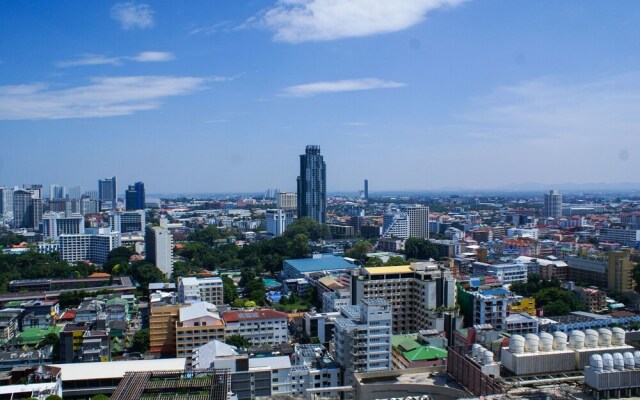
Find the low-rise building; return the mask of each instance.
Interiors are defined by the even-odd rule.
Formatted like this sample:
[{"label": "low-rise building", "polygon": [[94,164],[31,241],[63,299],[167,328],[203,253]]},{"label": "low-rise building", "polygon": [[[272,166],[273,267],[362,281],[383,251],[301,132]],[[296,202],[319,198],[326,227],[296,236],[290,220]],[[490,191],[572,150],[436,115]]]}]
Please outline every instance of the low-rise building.
[{"label": "low-rise building", "polygon": [[179,316],[175,326],[176,353],[178,357],[183,357],[187,358],[187,365],[190,365],[192,352],[194,348],[201,346],[213,340],[224,340],[225,334],[225,325],[218,312],[217,307],[213,304],[205,302],[199,302],[187,305],[179,309]]},{"label": "low-rise building", "polygon": [[232,335],[239,335],[249,340],[255,346],[264,344],[275,345],[288,342],[289,336],[287,314],[273,310],[256,310],[254,311],[231,311],[222,313],[222,318],[226,326],[225,330],[227,336]]},{"label": "low-rise building", "polygon": [[193,277],[180,277],[178,284],[178,301],[181,303],[193,303],[202,301],[214,304],[220,306],[224,304],[223,283],[222,279],[218,277],[197,278]]}]

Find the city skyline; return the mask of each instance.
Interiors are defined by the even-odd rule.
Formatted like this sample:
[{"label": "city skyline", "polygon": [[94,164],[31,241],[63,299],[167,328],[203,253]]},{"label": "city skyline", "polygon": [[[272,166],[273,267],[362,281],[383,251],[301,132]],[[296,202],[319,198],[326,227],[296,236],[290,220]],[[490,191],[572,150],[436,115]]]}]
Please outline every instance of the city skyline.
[{"label": "city skyline", "polygon": [[633,1],[578,3],[568,1],[523,3],[445,0],[406,1],[403,8],[382,2],[308,0],[297,4],[264,0],[248,3],[229,2],[176,4],[167,2],[39,3],[37,7],[17,2],[0,3],[0,78],[0,147],[11,150],[0,154],[0,185],[20,186],[24,183],[58,184],[94,190],[99,177],[117,176],[120,182],[144,181],[151,193],[251,192],[273,187],[295,192],[299,149],[312,142],[321,146],[329,168],[327,192],[356,191],[369,178],[372,192],[400,190],[489,189],[535,181],[563,191],[562,183],[636,183],[640,149],[637,133],[640,120],[636,105],[640,92],[640,45],[637,41],[640,12]]}]

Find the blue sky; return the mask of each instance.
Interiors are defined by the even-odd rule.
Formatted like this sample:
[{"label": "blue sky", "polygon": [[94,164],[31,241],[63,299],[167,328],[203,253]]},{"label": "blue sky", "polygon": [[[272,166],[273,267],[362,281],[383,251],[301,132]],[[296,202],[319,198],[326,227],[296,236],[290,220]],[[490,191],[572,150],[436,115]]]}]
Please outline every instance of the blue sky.
[{"label": "blue sky", "polygon": [[0,184],[55,183],[95,190],[97,178],[117,175],[121,187],[142,179],[151,193],[257,191],[271,187],[294,191],[299,157],[307,144],[320,144],[327,165],[328,191],[357,190],[368,177],[371,190],[465,188],[480,189],[525,182],[556,184],[567,182],[637,182],[640,168],[640,6],[637,1],[565,1],[353,0],[88,2],[84,1],[6,1],[0,3]]}]

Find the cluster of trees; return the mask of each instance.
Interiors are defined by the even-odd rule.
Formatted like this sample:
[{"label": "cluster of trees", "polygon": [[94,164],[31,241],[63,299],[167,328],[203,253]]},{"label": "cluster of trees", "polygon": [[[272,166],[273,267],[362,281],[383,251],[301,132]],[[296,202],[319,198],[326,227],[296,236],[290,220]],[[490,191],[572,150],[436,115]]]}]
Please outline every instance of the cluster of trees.
[{"label": "cluster of trees", "polygon": [[150,345],[150,333],[149,329],[141,329],[134,333],[132,340],[131,346],[129,351],[133,352],[137,352],[144,353],[149,349]]},{"label": "cluster of trees", "polygon": [[537,307],[543,307],[545,315],[552,316],[567,315],[569,312],[583,310],[582,303],[576,294],[560,287],[560,282],[557,278],[550,280],[546,280],[537,274],[530,274],[526,283],[519,282],[511,285],[511,290],[515,293],[522,296],[535,298]]},{"label": "cluster of trees", "polygon": [[198,230],[190,235],[182,250],[178,251],[178,255],[184,257],[187,261],[174,263],[174,276],[184,276],[189,272],[213,267],[223,270],[228,270],[244,268],[252,268],[258,275],[265,271],[274,274],[282,269],[282,260],[292,258],[303,258],[309,255],[311,251],[308,241],[331,237],[326,225],[319,224],[309,218],[302,218],[295,221],[287,230],[284,235],[263,242],[247,244],[241,248],[232,243],[225,243],[226,238],[238,234],[233,230],[222,231],[213,225]]},{"label": "cluster of trees", "polygon": [[[385,263],[378,257],[368,258],[367,254],[373,250],[373,246],[371,242],[364,240],[356,242],[351,248],[345,251],[345,256],[358,260],[364,265],[369,266],[384,266],[404,265],[408,263],[401,257],[392,257]],[[431,259],[438,260],[439,256],[437,248],[428,240],[421,238],[408,238],[405,242],[405,254],[407,260],[417,259],[420,260],[426,260]]]},{"label": "cluster of trees", "polygon": [[103,266],[103,271],[115,275],[130,275],[135,281],[139,283],[143,291],[147,291],[149,282],[160,282],[165,280],[164,274],[151,262],[145,261],[130,262],[130,257],[136,254],[134,250],[128,247],[119,247],[112,250],[107,257],[107,261]]},{"label": "cluster of trees", "polygon": [[58,254],[41,254],[31,250],[21,254],[4,254],[0,253],[0,292],[6,292],[8,289],[8,284],[11,280],[28,279],[55,278],[74,278],[85,277],[90,274],[97,271],[99,267],[83,263],[69,264],[68,262],[60,260]]}]

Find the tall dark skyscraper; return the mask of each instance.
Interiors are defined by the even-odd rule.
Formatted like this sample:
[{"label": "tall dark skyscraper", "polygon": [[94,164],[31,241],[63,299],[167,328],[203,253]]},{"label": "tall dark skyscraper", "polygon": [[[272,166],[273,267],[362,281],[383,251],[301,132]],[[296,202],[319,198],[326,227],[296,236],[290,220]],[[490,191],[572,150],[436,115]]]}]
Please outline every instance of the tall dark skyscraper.
[{"label": "tall dark skyscraper", "polygon": [[107,202],[111,203],[111,208],[115,208],[117,201],[117,189],[116,178],[115,176],[111,178],[107,178],[99,180],[98,191],[98,196],[100,201]]},{"label": "tall dark skyscraper", "polygon": [[129,185],[126,191],[126,199],[125,197],[126,205],[126,210],[128,211],[141,210],[145,209],[145,190],[143,182],[137,182],[133,185]]},{"label": "tall dark skyscraper", "polygon": [[300,155],[300,174],[297,179],[297,188],[298,218],[305,217],[309,217],[320,223],[326,223],[326,165],[320,152],[320,146],[313,145],[306,146],[305,154]]},{"label": "tall dark skyscraper", "polygon": [[369,199],[368,181],[368,179],[365,179],[364,182],[364,200],[368,201]]}]

